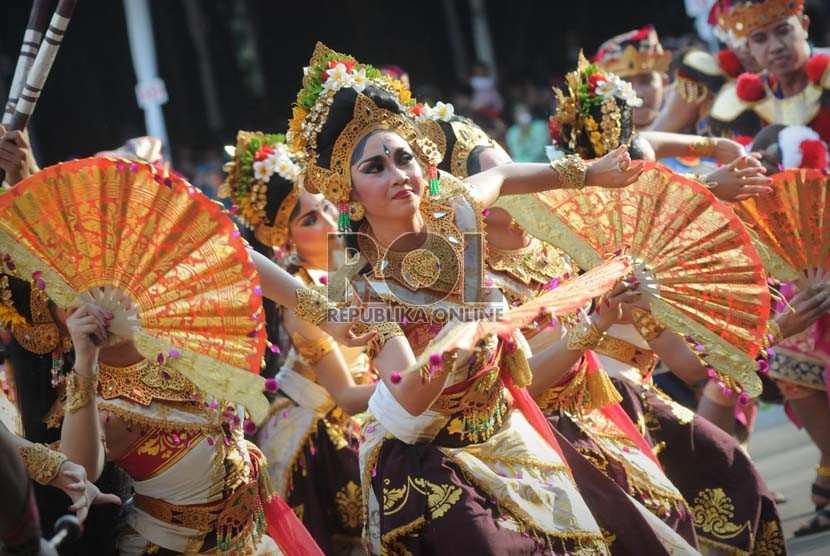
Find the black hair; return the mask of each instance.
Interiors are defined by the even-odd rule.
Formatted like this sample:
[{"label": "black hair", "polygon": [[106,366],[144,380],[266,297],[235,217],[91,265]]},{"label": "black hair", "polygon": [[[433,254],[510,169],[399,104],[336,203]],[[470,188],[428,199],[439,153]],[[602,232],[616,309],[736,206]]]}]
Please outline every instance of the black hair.
[{"label": "black hair", "polygon": [[[326,120],[317,136],[317,165],[324,168],[330,168],[332,151],[337,140],[344,129],[353,118],[354,107],[357,97],[357,92],[351,88],[343,88],[335,94]],[[369,86],[361,93],[375,103],[379,108],[384,109],[399,115],[403,112],[394,94],[374,86]]]},{"label": "black hair", "polygon": [[[273,224],[282,203],[293,189],[294,185],[293,181],[286,179],[276,173],[271,176],[267,185],[266,204],[264,208],[266,222],[269,226]],[[291,221],[299,214],[299,203],[297,203],[294,208],[290,216]]]},{"label": "black hair", "polygon": [[480,155],[484,150],[494,148],[494,147],[486,145],[476,145],[467,158],[467,175],[470,176],[480,173],[481,171]]}]

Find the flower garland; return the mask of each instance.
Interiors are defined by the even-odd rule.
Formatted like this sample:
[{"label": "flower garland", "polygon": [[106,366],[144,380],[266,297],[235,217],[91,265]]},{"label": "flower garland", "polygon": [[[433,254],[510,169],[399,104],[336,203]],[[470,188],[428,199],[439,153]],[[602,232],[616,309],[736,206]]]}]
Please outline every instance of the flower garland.
[{"label": "flower garland", "polygon": [[418,123],[423,122],[428,120],[450,122],[455,115],[454,110],[454,106],[450,103],[446,103],[439,101],[432,107],[425,103],[418,103],[408,109],[410,114]]},{"label": "flower garland", "polygon": [[267,201],[267,187],[275,173],[291,183],[298,181],[302,168],[286,142],[285,135],[240,132],[237,147],[227,146],[226,150],[234,159],[224,167],[228,175],[219,190],[219,198],[230,197],[234,207],[232,211],[246,226],[254,228],[264,220]]}]

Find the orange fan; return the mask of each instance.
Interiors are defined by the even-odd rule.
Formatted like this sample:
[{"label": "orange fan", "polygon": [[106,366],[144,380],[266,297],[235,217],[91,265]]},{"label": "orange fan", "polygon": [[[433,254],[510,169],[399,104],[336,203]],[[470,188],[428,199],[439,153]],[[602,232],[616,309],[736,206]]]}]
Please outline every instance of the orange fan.
[{"label": "orange fan", "polygon": [[741,218],[754,232],[757,247],[769,275],[777,280],[798,282],[802,288],[816,282],[827,282],[830,277],[830,179],[820,171],[792,169],[776,174],[773,178],[773,191],[769,194],[745,200],[735,205],[735,210]]},{"label": "orange fan", "polygon": [[[123,337],[131,337],[139,351],[147,358],[163,359],[212,397],[242,403],[255,418],[264,417],[268,408],[258,373],[265,348],[261,292],[256,271],[237,229],[220,207],[184,180],[146,164],[117,159],[91,158],[54,165],[25,180],[0,197],[0,249],[8,266],[24,279],[32,278],[57,305],[71,309],[89,300],[104,305],[116,315],[110,330]],[[124,308],[135,307],[133,315]]]},{"label": "orange fan", "polygon": [[628,257],[617,257],[605,262],[520,306],[511,309],[495,321],[481,321],[460,323],[446,328],[440,334],[418,357],[415,363],[403,372],[415,372],[428,364],[431,355],[457,349],[470,350],[474,349],[478,341],[492,334],[504,336],[527,326],[542,314],[554,317],[569,314],[583,307],[592,300],[605,294],[612,289],[619,280],[631,271],[630,263]]},{"label": "orange fan", "polygon": [[649,163],[637,182],[624,189],[589,188],[582,190],[558,190],[532,195],[502,197],[499,202],[528,232],[565,251],[583,268],[593,268],[609,253],[622,251],[631,256],[644,294],[650,301],[653,314],[661,324],[682,335],[689,335],[706,347],[704,356],[710,366],[735,379],[751,397],[760,393],[760,382],[756,374],[757,366],[753,358],[760,350],[769,312],[769,296],[760,258],[747,231],[729,207],[719,201],[703,186],[672,172],[662,165]]}]

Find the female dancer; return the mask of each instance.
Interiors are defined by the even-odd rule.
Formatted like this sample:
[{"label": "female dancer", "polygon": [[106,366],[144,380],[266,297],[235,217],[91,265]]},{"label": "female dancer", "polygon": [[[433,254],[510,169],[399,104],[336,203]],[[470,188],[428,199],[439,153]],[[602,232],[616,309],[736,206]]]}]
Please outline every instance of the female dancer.
[{"label": "female dancer", "polygon": [[[524,390],[517,388],[508,367],[524,356],[516,347],[521,335],[514,339],[489,338],[474,351],[433,354],[421,376],[379,371],[382,379],[371,399],[361,447],[361,467],[367,515],[368,546],[372,552],[477,550],[483,553],[571,551],[578,547],[606,553],[603,537],[572,482],[553,435]],[[366,220],[356,241],[363,257],[349,267],[357,292],[369,287],[374,295],[398,310],[408,342],[420,353],[435,338],[442,325],[439,314],[445,310],[461,313],[476,300],[492,307],[500,294],[498,289],[474,290],[483,270],[475,255],[477,243],[471,233],[482,231],[481,210],[493,202],[501,191],[525,192],[568,183],[580,187],[586,174],[581,159],[571,158],[555,166],[518,164],[497,168],[462,183],[429,169],[431,193],[440,193],[440,201],[426,198],[427,184],[420,166],[436,163],[431,146],[404,116],[395,85],[373,77],[373,69],[319,46],[304,80],[292,129],[311,160],[305,179],[306,187],[319,189],[329,200],[340,202],[341,224],[346,224],[350,198],[355,216]],[[621,186],[636,178],[638,170],[628,168],[622,149],[587,167],[587,182]],[[562,350],[560,346],[532,357],[530,368],[551,366]],[[616,293],[617,303],[635,294],[626,286]],[[461,539],[453,530],[475,527],[475,534]],[[372,268],[366,276],[354,277],[367,260]]]},{"label": "female dancer", "polygon": [[[351,416],[365,411],[369,397],[374,390],[374,376],[370,360],[362,348],[343,347],[309,323],[301,320],[291,311],[286,311],[281,324],[293,343],[286,360],[276,377],[279,387],[268,418],[260,431],[258,444],[268,461],[268,472],[275,490],[294,510],[326,554],[337,554],[359,550],[363,523],[358,455],[359,424]],[[240,131],[223,189],[237,208],[236,214],[254,233],[259,242],[289,253],[284,259],[295,276],[310,288],[326,285],[328,268],[335,268],[343,254],[341,239],[337,234],[337,210],[321,196],[306,192],[297,184],[299,167],[292,159],[282,136]]]}]

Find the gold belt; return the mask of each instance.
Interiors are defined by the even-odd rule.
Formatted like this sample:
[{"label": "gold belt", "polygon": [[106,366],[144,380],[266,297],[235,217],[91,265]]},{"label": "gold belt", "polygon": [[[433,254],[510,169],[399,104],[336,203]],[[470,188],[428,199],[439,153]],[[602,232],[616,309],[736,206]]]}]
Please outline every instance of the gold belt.
[{"label": "gold belt", "polygon": [[227,501],[223,499],[213,503],[193,505],[177,505],[155,498],[136,493],[135,498],[136,507],[140,509],[152,517],[164,522],[196,530],[202,533],[207,533],[215,530],[218,517],[223,510]]}]

